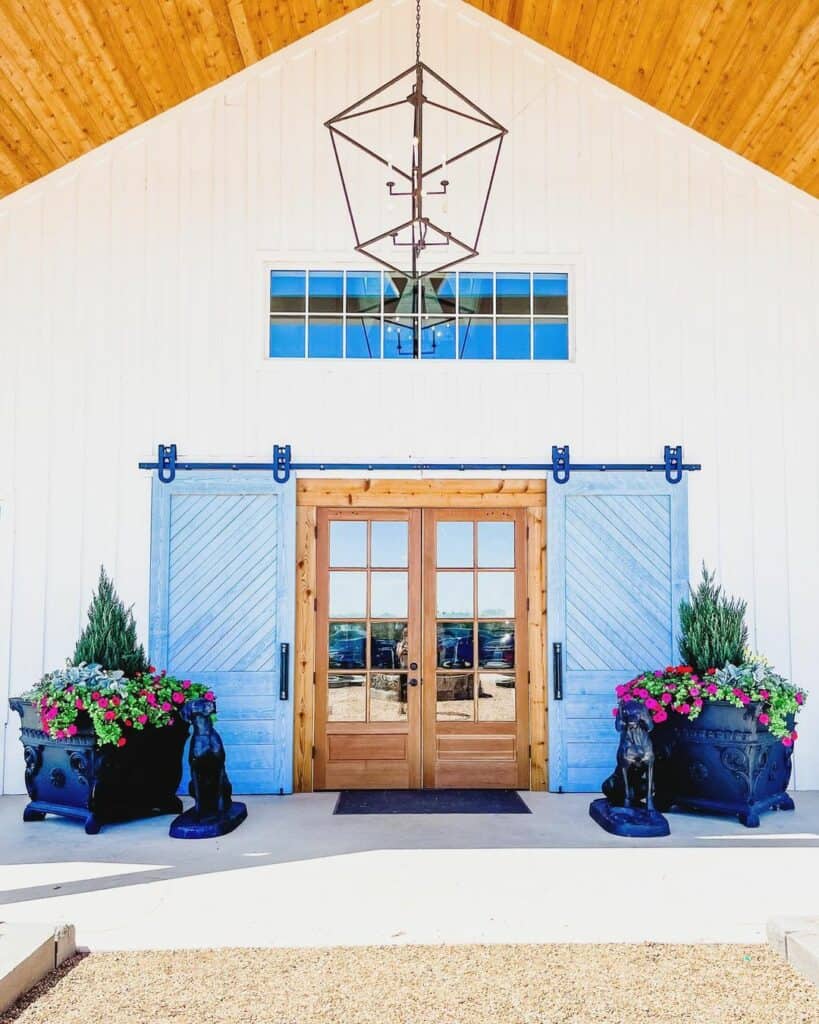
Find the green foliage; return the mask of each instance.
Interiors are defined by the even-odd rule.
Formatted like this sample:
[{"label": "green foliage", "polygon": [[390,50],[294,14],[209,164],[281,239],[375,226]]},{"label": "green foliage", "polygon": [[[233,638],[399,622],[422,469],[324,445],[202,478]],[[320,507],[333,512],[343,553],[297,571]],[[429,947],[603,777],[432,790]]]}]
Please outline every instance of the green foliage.
[{"label": "green foliage", "polygon": [[148,665],[143,646],[138,643],[135,623],[131,608],[126,609],[105,569],[101,567],[98,585],[88,610],[88,622],[76,646],[73,657],[74,664],[96,664],[109,671],[121,671],[129,678],[148,670]]},{"label": "green foliage", "polygon": [[679,638],[679,646],[681,657],[684,663],[692,666],[699,675],[703,676],[709,668],[722,669],[728,664],[738,665],[742,664],[749,633],[745,624],[746,602],[735,598],[729,598],[715,582],[715,574],[709,572],[703,563],[702,578],[696,590],[690,588],[690,597],[682,601],[680,607],[681,634]]}]

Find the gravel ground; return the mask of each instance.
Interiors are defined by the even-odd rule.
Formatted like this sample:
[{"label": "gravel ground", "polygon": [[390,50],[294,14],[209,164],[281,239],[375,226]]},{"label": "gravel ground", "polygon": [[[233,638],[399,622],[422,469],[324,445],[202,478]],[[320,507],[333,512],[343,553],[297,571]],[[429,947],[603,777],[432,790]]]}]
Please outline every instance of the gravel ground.
[{"label": "gravel ground", "polygon": [[232,949],[171,953],[106,953],[76,957],[0,1018],[0,1024],[199,1024],[556,1024],[802,1024],[819,1022],[819,992],[767,947],[728,945],[574,945],[427,947],[398,946],[321,949]]}]

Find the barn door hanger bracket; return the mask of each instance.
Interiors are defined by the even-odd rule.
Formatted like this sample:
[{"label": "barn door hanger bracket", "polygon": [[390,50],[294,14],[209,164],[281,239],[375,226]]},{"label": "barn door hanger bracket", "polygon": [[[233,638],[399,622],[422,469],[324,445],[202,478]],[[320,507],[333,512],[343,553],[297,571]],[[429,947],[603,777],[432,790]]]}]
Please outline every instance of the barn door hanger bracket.
[{"label": "barn door hanger bracket", "polygon": [[668,483],[674,485],[681,483],[684,471],[697,471],[701,469],[701,464],[684,464],[682,445],[664,445],[663,464],[572,464],[570,457],[570,445],[552,446],[552,463],[550,468],[554,481],[558,484],[568,483],[572,471],[640,471],[651,472],[662,471]]},{"label": "barn door hanger bracket", "polygon": [[634,471],[663,473],[669,484],[680,484],[685,472],[698,471],[702,465],[684,463],[682,446],[665,445],[662,463],[652,464],[576,464],[571,462],[570,445],[552,446],[552,461],[548,463],[420,463],[405,462],[383,463],[345,462],[292,462],[292,449],[290,444],[274,445],[272,462],[182,462],[178,460],[177,444],[158,445],[156,462],[139,462],[139,469],[156,470],[161,483],[172,483],[178,471],[271,471],[274,481],[279,484],[288,483],[293,471],[357,471],[361,472],[392,471],[420,472],[431,471],[461,472],[471,471],[549,473],[557,484],[566,484],[574,472]]}]

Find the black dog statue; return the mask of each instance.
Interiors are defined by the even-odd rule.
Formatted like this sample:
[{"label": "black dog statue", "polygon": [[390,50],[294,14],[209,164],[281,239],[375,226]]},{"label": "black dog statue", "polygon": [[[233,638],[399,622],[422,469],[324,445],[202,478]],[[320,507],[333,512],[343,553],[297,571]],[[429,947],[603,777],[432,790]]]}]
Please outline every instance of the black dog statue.
[{"label": "black dog statue", "polygon": [[234,830],[248,816],[245,804],[232,801],[232,788],[225,766],[225,752],[221,738],[214,728],[213,720],[216,710],[215,701],[204,698],[187,701],[180,710],[181,717],[193,726],[189,749],[190,778],[189,794],[195,801],[194,807],[178,816],[171,824],[170,835],[176,838],[206,838],[224,835]]},{"label": "black dog statue", "polygon": [[655,808],[654,772],[656,758],[651,736],[654,724],[650,711],[639,700],[620,701],[615,723],[620,739],[615,770],[603,784],[602,790],[606,798],[593,801],[589,809],[591,817],[607,831],[618,835],[640,837],[668,835],[670,831],[666,819]]}]

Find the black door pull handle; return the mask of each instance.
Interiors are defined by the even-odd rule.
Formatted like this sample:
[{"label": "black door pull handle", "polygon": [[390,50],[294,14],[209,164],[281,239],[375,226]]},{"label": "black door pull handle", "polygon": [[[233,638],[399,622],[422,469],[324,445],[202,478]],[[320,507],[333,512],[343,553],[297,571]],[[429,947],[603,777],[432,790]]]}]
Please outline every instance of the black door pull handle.
[{"label": "black door pull handle", "polygon": [[556,641],[553,645],[553,696],[555,700],[563,700],[563,670],[562,643]]},{"label": "black door pull handle", "polygon": [[280,645],[280,691],[279,696],[280,700],[285,701],[289,700],[289,643],[283,641]]}]

